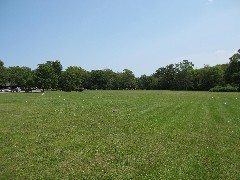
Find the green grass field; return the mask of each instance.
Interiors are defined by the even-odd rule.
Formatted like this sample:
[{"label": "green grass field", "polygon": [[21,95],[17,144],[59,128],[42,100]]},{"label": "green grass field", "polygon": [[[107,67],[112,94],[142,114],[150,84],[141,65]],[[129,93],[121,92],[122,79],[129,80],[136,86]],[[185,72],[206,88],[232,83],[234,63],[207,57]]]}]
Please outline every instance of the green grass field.
[{"label": "green grass field", "polygon": [[0,93],[0,179],[115,179],[240,179],[240,93],[181,92],[175,91],[85,91],[83,92],[47,92],[43,95],[39,93]]}]

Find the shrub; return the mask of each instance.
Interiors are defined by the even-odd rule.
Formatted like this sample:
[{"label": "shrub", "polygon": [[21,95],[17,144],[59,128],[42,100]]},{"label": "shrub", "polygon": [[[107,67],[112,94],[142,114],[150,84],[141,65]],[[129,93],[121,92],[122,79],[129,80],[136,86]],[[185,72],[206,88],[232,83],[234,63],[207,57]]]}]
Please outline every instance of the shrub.
[{"label": "shrub", "polygon": [[212,92],[238,92],[239,91],[238,87],[232,86],[228,84],[227,86],[215,86],[215,87],[210,89],[209,91]]},{"label": "shrub", "polygon": [[84,89],[85,88],[76,88],[75,91],[82,92]]}]

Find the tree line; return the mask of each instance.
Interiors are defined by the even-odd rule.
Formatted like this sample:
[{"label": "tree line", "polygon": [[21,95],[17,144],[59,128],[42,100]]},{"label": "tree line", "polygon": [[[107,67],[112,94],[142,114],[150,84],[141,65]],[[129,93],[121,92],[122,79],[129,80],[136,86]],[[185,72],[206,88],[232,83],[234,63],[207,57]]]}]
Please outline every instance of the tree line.
[{"label": "tree line", "polygon": [[87,71],[78,66],[71,66],[64,70],[63,69],[60,61],[48,61],[42,64],[38,64],[37,68],[33,70],[28,67],[21,67],[17,66],[9,67],[4,67],[4,62],[0,60],[0,86],[6,86],[7,84],[20,86],[22,88],[28,89],[32,87],[37,87],[44,90],[48,89],[68,91],[76,91],[84,89],[95,89],[112,90],[133,89],[160,90],[200,90],[207,91],[213,88],[229,87],[239,91],[240,83],[240,50],[231,57],[228,63],[212,66],[206,65],[202,68],[194,69],[194,64],[186,59],[181,62],[176,64],[170,64],[165,67],[160,67],[151,75],[141,75],[140,77],[136,77],[131,70],[125,69],[121,72],[115,72],[110,69]]}]

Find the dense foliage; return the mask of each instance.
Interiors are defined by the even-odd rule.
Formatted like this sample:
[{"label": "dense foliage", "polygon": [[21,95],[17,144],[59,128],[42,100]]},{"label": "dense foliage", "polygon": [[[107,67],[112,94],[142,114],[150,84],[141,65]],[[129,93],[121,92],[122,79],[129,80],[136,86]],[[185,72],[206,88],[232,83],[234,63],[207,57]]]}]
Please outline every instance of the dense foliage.
[{"label": "dense foliage", "polygon": [[[207,65],[199,69],[194,69],[194,64],[186,59],[181,62],[176,64],[170,64],[165,67],[161,67],[156,70],[156,72],[149,76],[143,75],[137,78],[130,69],[124,69],[123,72],[115,72],[110,69],[87,71],[77,66],[71,66],[64,70],[62,68],[60,61],[47,61],[46,63],[38,65],[37,69],[33,70],[27,67],[21,67],[17,66],[11,67],[4,67],[4,62],[0,60],[0,86],[13,85],[17,85],[23,88],[37,87],[43,89],[49,89],[69,91],[84,89],[102,89],[106,90],[129,89],[143,89],[152,90],[156,89],[175,90],[202,90],[207,91],[215,87],[216,91],[226,90],[226,87],[234,87],[232,88],[239,91],[240,83],[240,50],[231,57],[228,64],[217,65],[212,67]],[[226,86],[228,84],[231,86]]]},{"label": "dense foliage", "polygon": [[228,84],[229,85],[223,86],[217,86],[213,88],[212,88],[208,91],[213,92],[237,92],[238,90],[238,88],[236,87],[234,87]]}]

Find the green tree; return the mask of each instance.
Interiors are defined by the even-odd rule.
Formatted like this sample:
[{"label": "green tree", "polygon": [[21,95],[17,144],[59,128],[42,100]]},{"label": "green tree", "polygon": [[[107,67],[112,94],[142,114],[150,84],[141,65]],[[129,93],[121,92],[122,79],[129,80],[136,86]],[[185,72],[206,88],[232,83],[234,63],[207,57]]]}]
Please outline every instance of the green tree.
[{"label": "green tree", "polygon": [[120,84],[121,84],[121,88],[124,89],[135,89],[136,87],[136,80],[135,76],[131,70],[125,69],[124,69],[121,75]]},{"label": "green tree", "polygon": [[114,72],[110,69],[104,69],[103,72],[104,72],[104,76],[106,77],[107,84],[106,85],[106,89],[110,90],[117,89],[114,84],[114,82],[116,78],[116,73]]},{"label": "green tree", "polygon": [[82,85],[84,89],[91,89],[91,73],[90,72],[85,70],[85,73],[83,73],[82,78]]},{"label": "green tree", "polygon": [[52,66],[57,77],[58,81],[57,87],[55,88],[58,88],[59,90],[61,77],[62,71],[62,66],[60,62],[61,61],[55,60],[57,61],[48,61]]},{"label": "green tree", "polygon": [[171,64],[164,67],[160,67],[162,68],[157,69],[154,75],[154,76],[158,78],[158,89],[174,89],[175,79],[175,75],[176,73],[175,68],[173,64]]},{"label": "green tree", "polygon": [[143,89],[150,90],[157,89],[158,85],[158,79],[155,77],[151,75],[152,76],[148,76],[144,74],[145,75],[143,75],[139,78],[137,79],[138,89]]},{"label": "green tree", "polygon": [[206,66],[203,68],[195,70],[194,75],[194,89],[197,90],[202,90],[207,91],[216,86],[223,86],[224,84],[224,72],[225,66],[223,65],[215,65],[217,66],[209,67],[211,66]]},{"label": "green tree", "polygon": [[9,75],[8,78],[8,82],[12,85],[18,85],[20,86],[25,83],[23,82],[24,80],[22,74],[23,76],[22,72],[22,68],[18,66],[12,66],[14,67],[9,67],[8,70]]},{"label": "green tree", "polygon": [[122,72],[118,72],[114,74],[113,83],[113,85],[114,89],[120,90],[118,89],[124,89],[122,86],[123,73]]},{"label": "green tree", "polygon": [[240,48],[237,53],[233,55],[230,59],[229,65],[226,70],[225,73],[225,79],[226,83],[227,83],[240,87]]},{"label": "green tree", "polygon": [[0,86],[5,86],[7,84],[8,80],[8,72],[6,67],[4,67],[4,65],[3,61],[0,60]]},{"label": "green tree", "polygon": [[65,91],[69,91],[69,92],[73,90],[74,88],[74,84],[72,80],[71,73],[70,73],[66,71],[62,71],[61,80],[61,86],[60,84],[61,89]]},{"label": "green tree", "polygon": [[90,74],[91,88],[92,89],[106,89],[108,84],[108,79],[107,74],[103,71],[105,70],[92,70]]},{"label": "green tree", "polygon": [[177,64],[175,64],[175,77],[174,81],[175,81],[174,85],[174,89],[179,90],[192,90],[193,88],[193,79],[194,71],[193,67],[194,67],[193,63],[188,61],[189,60],[183,60],[183,61]]},{"label": "green tree", "polygon": [[57,77],[57,84],[53,87],[51,88],[58,89],[59,89],[61,77],[62,70],[62,66],[60,62],[61,61],[55,60],[57,61],[47,61],[46,64],[47,64],[53,68],[55,76]]},{"label": "green tree", "polygon": [[80,67],[76,66],[71,66],[67,68],[66,71],[62,72],[61,84],[61,88],[66,91],[78,90],[79,89],[83,88],[84,80],[84,76],[86,72],[85,70]]},{"label": "green tree", "polygon": [[47,61],[48,64],[49,62],[52,66],[56,75],[58,75],[60,78],[62,70],[62,66],[60,62],[61,61],[55,60],[57,61]]},{"label": "green tree", "polygon": [[3,67],[4,65],[4,63],[1,59],[0,61],[0,67]]},{"label": "green tree", "polygon": [[43,90],[48,89],[54,88],[58,87],[58,78],[59,78],[55,72],[55,71],[51,63],[47,63],[43,64],[38,64],[38,66],[36,70],[35,69],[35,74],[34,79],[35,77],[35,82],[38,88],[42,88]]},{"label": "green tree", "polygon": [[23,85],[24,87],[30,89],[28,88],[35,87],[36,87],[36,85],[34,81],[34,71],[27,67],[23,67],[23,77],[25,80]]},{"label": "green tree", "polygon": [[19,86],[23,88],[25,88],[33,86],[33,74],[30,68],[29,67],[25,67],[13,66],[8,68],[8,81],[11,85],[15,85]]}]

